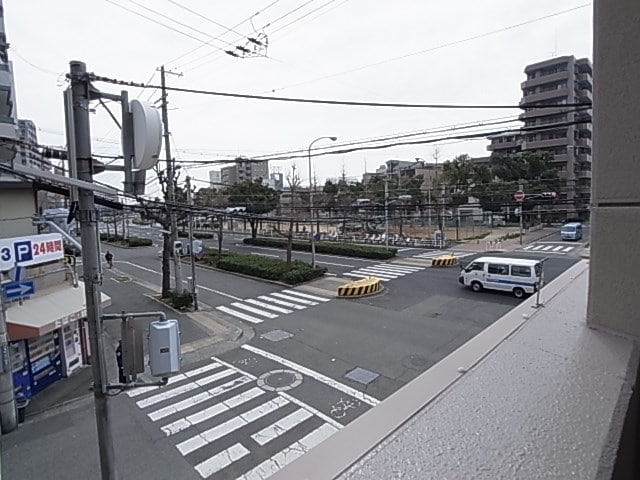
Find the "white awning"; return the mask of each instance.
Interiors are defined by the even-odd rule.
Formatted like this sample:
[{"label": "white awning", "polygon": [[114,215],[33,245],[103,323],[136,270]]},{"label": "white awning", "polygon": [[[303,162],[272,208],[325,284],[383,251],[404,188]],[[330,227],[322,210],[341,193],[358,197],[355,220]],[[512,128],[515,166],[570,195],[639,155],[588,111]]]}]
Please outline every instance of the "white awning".
[{"label": "white awning", "polygon": [[[84,285],[81,281],[78,287],[67,286],[63,288],[50,289],[42,292],[32,298],[25,299],[22,305],[15,303],[6,309],[7,326],[10,340],[15,340],[38,337],[79,319],[86,317],[86,310]],[[101,292],[101,299],[102,307],[108,307],[111,303],[111,298]]]}]

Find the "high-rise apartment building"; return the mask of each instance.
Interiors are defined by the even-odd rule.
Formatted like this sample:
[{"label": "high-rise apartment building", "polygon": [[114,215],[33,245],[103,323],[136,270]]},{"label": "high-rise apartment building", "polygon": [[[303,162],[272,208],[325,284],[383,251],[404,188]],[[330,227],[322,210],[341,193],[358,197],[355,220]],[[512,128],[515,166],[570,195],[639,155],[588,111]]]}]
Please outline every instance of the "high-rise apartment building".
[{"label": "high-rise apartment building", "polygon": [[19,139],[21,143],[18,148],[18,159],[22,165],[46,170],[50,170],[50,163],[44,160],[38,148],[37,135],[37,129],[35,124],[32,120],[20,119],[18,121]]},{"label": "high-rise apartment building", "polygon": [[220,170],[210,170],[209,173],[209,179],[210,187],[217,189],[220,188],[221,181],[222,179]]},{"label": "high-rise apartment building", "polygon": [[[8,52],[9,47],[6,36],[4,24],[4,11],[2,1],[0,0],[0,137],[4,139],[18,139],[17,118],[17,113],[12,63],[9,61]],[[5,163],[9,163],[15,157],[16,149],[16,145],[11,142],[3,142],[0,145],[0,162]]]},{"label": "high-rise apartment building", "polygon": [[[519,105],[525,110],[519,117],[524,123],[524,129],[518,134],[502,134],[489,137],[491,143],[487,149],[494,153],[514,153],[522,151],[546,151],[553,155],[552,163],[559,172],[559,177],[566,182],[566,187],[558,191],[558,208],[566,211],[566,217],[587,218],[591,195],[591,139],[592,133],[591,108],[568,106],[580,103],[590,104],[592,100],[592,64],[587,58],[577,59],[573,56],[562,56],[529,65],[524,70],[527,77],[521,85],[523,95]],[[528,128],[545,129],[537,132],[527,132]]]},{"label": "high-rise apartment building", "polygon": [[221,169],[221,183],[228,185],[245,181],[254,181],[260,179],[268,181],[269,177],[268,165],[268,161],[253,161],[249,159],[242,158],[238,158],[232,166],[225,167]]}]

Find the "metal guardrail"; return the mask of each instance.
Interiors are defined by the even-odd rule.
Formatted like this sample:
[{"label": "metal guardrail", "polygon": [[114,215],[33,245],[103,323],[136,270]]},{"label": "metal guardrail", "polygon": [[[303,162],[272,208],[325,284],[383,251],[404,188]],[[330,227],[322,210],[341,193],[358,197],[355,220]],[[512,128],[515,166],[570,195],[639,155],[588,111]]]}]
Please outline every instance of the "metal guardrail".
[{"label": "metal guardrail", "polygon": [[358,297],[375,293],[381,290],[382,286],[380,281],[381,280],[375,277],[370,277],[364,279],[353,281],[345,285],[338,287],[338,297]]}]

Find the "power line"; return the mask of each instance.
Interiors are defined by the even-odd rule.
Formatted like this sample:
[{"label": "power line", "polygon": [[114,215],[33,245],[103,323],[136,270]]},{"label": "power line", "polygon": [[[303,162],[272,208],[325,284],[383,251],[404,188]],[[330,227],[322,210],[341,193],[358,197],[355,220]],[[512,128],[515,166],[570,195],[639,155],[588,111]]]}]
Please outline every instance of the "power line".
[{"label": "power line", "polygon": [[327,75],[318,78],[284,86],[270,91],[274,92],[290,88],[306,85],[338,76],[356,72],[369,68],[377,66],[434,51],[458,45],[483,38],[531,24],[591,6],[591,2],[575,7],[539,17],[526,21],[468,37],[458,40],[442,44],[406,54],[389,58],[383,60]]},{"label": "power line", "polygon": [[[524,109],[520,105],[462,104],[428,104],[406,103],[364,102],[321,99],[316,99],[293,97],[282,97],[225,92],[221,92],[197,89],[177,87],[166,87],[167,90],[185,93],[248,99],[257,100],[278,101],[282,102],[348,106],[380,107],[391,108],[417,108],[440,109]],[[119,80],[101,76],[91,75],[91,80],[134,87],[161,88],[160,86],[152,85],[147,85],[135,82]],[[528,108],[557,108],[558,106],[567,107],[591,107],[591,103],[569,103],[561,105],[538,105],[534,107],[525,107]]]},{"label": "power line", "polygon": [[282,30],[300,21],[310,15],[325,7],[330,4],[335,2],[337,0],[328,0],[328,1],[316,8],[299,17],[271,32],[271,36]]},{"label": "power line", "polygon": [[220,23],[185,6],[174,0],[167,0],[171,3],[207,21],[226,30],[225,33],[230,32],[236,33],[236,34],[244,38],[244,35],[234,29],[236,27],[227,27]]}]

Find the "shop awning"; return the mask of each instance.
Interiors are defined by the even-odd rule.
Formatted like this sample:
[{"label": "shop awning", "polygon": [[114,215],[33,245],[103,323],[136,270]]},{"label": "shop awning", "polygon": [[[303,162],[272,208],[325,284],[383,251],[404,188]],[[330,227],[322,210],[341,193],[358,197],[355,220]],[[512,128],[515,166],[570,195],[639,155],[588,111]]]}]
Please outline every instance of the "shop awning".
[{"label": "shop awning", "polygon": [[[84,284],[80,282],[78,288],[68,287],[52,289],[40,293],[32,298],[25,299],[23,305],[13,304],[6,309],[7,329],[11,341],[32,338],[36,338],[86,316]],[[111,305],[111,298],[101,292],[101,301],[103,308]]]}]

